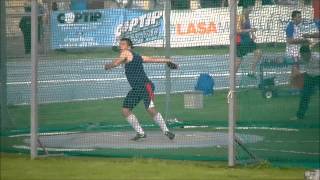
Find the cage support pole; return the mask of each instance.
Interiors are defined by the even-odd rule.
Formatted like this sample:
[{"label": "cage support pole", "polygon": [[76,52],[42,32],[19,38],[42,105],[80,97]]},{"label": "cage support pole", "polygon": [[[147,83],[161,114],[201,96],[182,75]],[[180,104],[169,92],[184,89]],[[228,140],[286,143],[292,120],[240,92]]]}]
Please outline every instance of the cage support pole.
[{"label": "cage support pole", "polygon": [[0,78],[0,88],[1,112],[0,110],[1,116],[1,121],[0,119],[1,125],[0,123],[1,128],[5,128],[6,127],[8,122],[7,111],[7,61],[6,48],[7,50],[6,41],[6,11],[5,0],[1,0],[0,3],[0,40],[0,52],[1,56],[0,73],[1,71]]},{"label": "cage support pole", "polygon": [[236,117],[235,119],[236,110],[235,106],[236,106],[235,100],[236,100],[235,88],[236,78],[235,70],[236,54],[236,24],[237,4],[237,0],[229,0],[230,18],[230,40],[229,59],[230,63],[228,64],[230,65],[229,69],[230,71],[229,80],[228,109],[228,166],[231,167],[235,166],[235,123]]},{"label": "cage support pole", "polygon": [[[165,24],[164,22],[165,28],[165,58],[169,58],[171,57],[170,52],[171,46],[170,37],[170,24],[171,6],[171,0],[167,0],[165,1],[164,10],[164,18]],[[165,65],[165,74],[166,78],[165,89],[166,95],[165,114],[165,120],[168,120],[170,115],[170,109],[171,99],[170,95],[171,91],[171,72],[167,65],[166,67]]]},{"label": "cage support pole", "polygon": [[38,91],[37,87],[38,87],[37,83],[38,61],[38,7],[37,0],[32,0],[31,3],[31,62],[32,66],[31,71],[32,69],[31,76],[31,126],[30,133],[31,131],[30,142],[30,151],[31,159],[35,159],[38,155],[37,151],[38,143]]}]

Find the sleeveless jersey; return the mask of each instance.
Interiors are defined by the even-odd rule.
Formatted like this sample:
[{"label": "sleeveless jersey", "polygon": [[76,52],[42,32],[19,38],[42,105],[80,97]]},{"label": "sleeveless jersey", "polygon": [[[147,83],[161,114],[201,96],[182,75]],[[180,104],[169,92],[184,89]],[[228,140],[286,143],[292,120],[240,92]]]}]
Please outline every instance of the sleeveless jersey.
[{"label": "sleeveless jersey", "polygon": [[133,57],[132,61],[129,61],[131,62],[125,64],[125,74],[128,81],[130,85],[133,89],[140,88],[145,88],[146,83],[151,82],[147,76],[144,70],[142,57],[138,54],[131,51],[130,52],[132,53]]}]

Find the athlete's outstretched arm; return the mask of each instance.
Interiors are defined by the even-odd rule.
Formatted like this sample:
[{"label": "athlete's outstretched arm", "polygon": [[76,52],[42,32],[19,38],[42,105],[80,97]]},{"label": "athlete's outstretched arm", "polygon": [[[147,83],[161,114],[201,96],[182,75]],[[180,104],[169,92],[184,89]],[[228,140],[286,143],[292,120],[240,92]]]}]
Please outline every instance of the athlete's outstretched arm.
[{"label": "athlete's outstretched arm", "polygon": [[178,67],[178,65],[174,63],[169,59],[165,58],[157,58],[145,56],[142,56],[143,62],[148,63],[160,63],[167,64],[167,66],[171,69],[177,69]]},{"label": "athlete's outstretched arm", "polygon": [[142,56],[143,62],[146,63],[161,63],[165,64],[166,63],[171,62],[170,59],[164,58],[158,58],[154,57]]},{"label": "athlete's outstretched arm", "polygon": [[105,70],[109,70],[118,66],[122,64],[126,61],[127,57],[127,53],[126,52],[122,52],[119,57],[115,59],[112,63],[106,64],[105,65]]}]

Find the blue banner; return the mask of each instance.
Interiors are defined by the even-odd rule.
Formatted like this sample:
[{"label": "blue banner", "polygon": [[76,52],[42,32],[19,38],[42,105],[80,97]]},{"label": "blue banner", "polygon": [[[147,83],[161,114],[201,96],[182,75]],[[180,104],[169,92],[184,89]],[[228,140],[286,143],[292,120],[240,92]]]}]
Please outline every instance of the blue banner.
[{"label": "blue banner", "polygon": [[130,37],[134,44],[142,44],[164,38],[164,30],[163,11],[157,11],[130,10],[126,9],[99,9],[97,10],[69,11],[55,11],[51,18],[51,24],[52,36],[51,41],[53,49],[68,48],[99,47],[104,47],[118,45],[118,42],[121,37]]}]

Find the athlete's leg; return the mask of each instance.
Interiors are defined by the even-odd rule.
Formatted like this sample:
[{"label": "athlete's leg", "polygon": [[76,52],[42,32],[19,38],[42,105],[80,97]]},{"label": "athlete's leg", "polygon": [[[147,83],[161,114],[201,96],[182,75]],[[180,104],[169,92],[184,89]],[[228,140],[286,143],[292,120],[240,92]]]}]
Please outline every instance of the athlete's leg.
[{"label": "athlete's leg", "polygon": [[237,48],[236,60],[235,63],[235,74],[237,73],[240,67],[242,58],[245,54],[243,54],[243,45],[238,44],[236,48]]},{"label": "athlete's leg", "polygon": [[147,111],[153,119],[154,120],[156,124],[158,124],[164,134],[169,131],[165,122],[161,114],[156,109],[154,103],[154,85],[151,83],[147,83],[146,86],[146,92],[143,99],[144,99],[144,104]]},{"label": "athlete's leg", "polygon": [[256,66],[261,59],[262,55],[262,51],[260,49],[256,49],[254,52],[254,61],[252,65],[252,69],[251,69],[254,74],[256,71]]},{"label": "athlete's leg", "polygon": [[139,103],[141,99],[141,95],[138,94],[138,92],[134,90],[130,90],[125,99],[124,99],[122,111],[122,115],[126,118],[129,123],[134,129],[138,134],[144,135],[144,131],[140,125],[136,116],[132,113],[132,109]]},{"label": "athlete's leg", "polygon": [[237,73],[240,67],[241,63],[241,58],[239,57],[236,58],[235,67],[236,65],[235,69],[235,73]]},{"label": "athlete's leg", "polygon": [[161,114],[162,113],[157,112],[157,110],[153,107],[146,110],[148,111],[148,112],[153,119],[156,124],[159,125],[160,128],[163,133],[165,133],[169,131],[169,130]]}]

